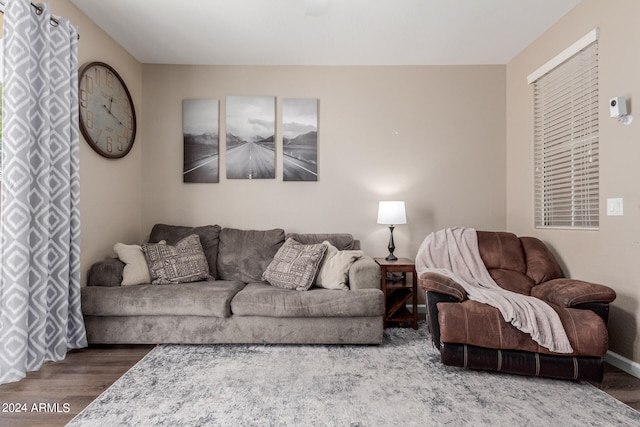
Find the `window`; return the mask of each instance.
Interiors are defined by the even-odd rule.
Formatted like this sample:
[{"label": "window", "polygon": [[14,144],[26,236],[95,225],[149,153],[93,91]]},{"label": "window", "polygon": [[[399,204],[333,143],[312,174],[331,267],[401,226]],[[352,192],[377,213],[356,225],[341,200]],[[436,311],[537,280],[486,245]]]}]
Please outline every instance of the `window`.
[{"label": "window", "polygon": [[534,135],[535,225],[539,228],[570,228],[597,229],[599,225],[599,173],[598,74],[598,31],[594,30],[528,78],[534,87]]}]

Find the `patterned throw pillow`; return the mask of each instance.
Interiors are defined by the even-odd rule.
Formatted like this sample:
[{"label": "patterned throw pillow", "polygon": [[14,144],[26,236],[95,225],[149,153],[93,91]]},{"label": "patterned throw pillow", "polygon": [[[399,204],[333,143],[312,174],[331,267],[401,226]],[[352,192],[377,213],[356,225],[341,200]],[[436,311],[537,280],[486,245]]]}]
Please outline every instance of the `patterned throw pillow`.
[{"label": "patterned throw pillow", "polygon": [[315,278],[319,266],[326,250],[326,246],[322,244],[304,245],[290,238],[289,237],[274,256],[274,258],[262,275],[262,279],[267,281],[274,286],[287,289],[304,291],[310,288]]},{"label": "patterned throw pillow", "polygon": [[201,245],[199,236],[196,234],[192,234],[179,241],[175,246],[159,243],[155,244],[149,243],[143,244],[142,246],[150,273],[153,284],[167,284],[192,282],[210,279],[208,263]]}]

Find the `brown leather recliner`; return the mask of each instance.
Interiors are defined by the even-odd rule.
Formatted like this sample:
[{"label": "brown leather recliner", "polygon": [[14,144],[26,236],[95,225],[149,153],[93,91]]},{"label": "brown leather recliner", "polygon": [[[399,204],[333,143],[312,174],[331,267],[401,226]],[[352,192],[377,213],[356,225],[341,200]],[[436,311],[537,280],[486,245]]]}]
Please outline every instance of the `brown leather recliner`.
[{"label": "brown leather recliner", "polygon": [[452,279],[436,273],[423,273],[419,279],[420,287],[427,292],[428,322],[435,346],[439,349],[443,364],[482,370],[491,370],[524,375],[580,380],[602,381],[604,362],[603,358],[608,348],[607,326],[609,305],[616,297],[615,291],[607,286],[565,278],[554,256],[539,239],[531,237],[518,237],[513,233],[477,231],[480,256],[495,282],[504,289],[536,297],[548,303],[558,313],[575,353],[569,354],[554,353],[539,345],[527,334],[520,331],[504,320],[497,308],[468,299],[464,288]]}]

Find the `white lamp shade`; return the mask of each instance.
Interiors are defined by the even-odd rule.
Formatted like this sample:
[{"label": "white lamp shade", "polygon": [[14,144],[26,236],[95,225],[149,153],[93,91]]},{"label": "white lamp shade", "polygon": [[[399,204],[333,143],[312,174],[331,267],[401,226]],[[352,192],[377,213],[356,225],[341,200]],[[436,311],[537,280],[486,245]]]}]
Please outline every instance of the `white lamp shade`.
[{"label": "white lamp shade", "polygon": [[406,224],[405,201],[380,201],[379,205],[377,223],[380,224],[391,225]]}]

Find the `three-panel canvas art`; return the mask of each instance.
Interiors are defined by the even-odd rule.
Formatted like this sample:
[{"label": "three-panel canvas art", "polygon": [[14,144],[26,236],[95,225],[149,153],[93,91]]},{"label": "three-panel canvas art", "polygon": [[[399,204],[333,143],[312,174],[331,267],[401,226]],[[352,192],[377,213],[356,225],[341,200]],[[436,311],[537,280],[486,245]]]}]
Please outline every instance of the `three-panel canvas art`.
[{"label": "three-panel canvas art", "polygon": [[[272,96],[228,96],[226,100],[225,135],[224,154],[226,175],[226,179],[276,179],[276,98]],[[187,183],[219,183],[220,158],[219,111],[219,99],[184,99],[183,104],[183,126],[184,158],[183,181]],[[318,98],[283,98],[282,103],[281,143],[282,151],[282,169],[284,181],[317,181],[318,139]]]}]

